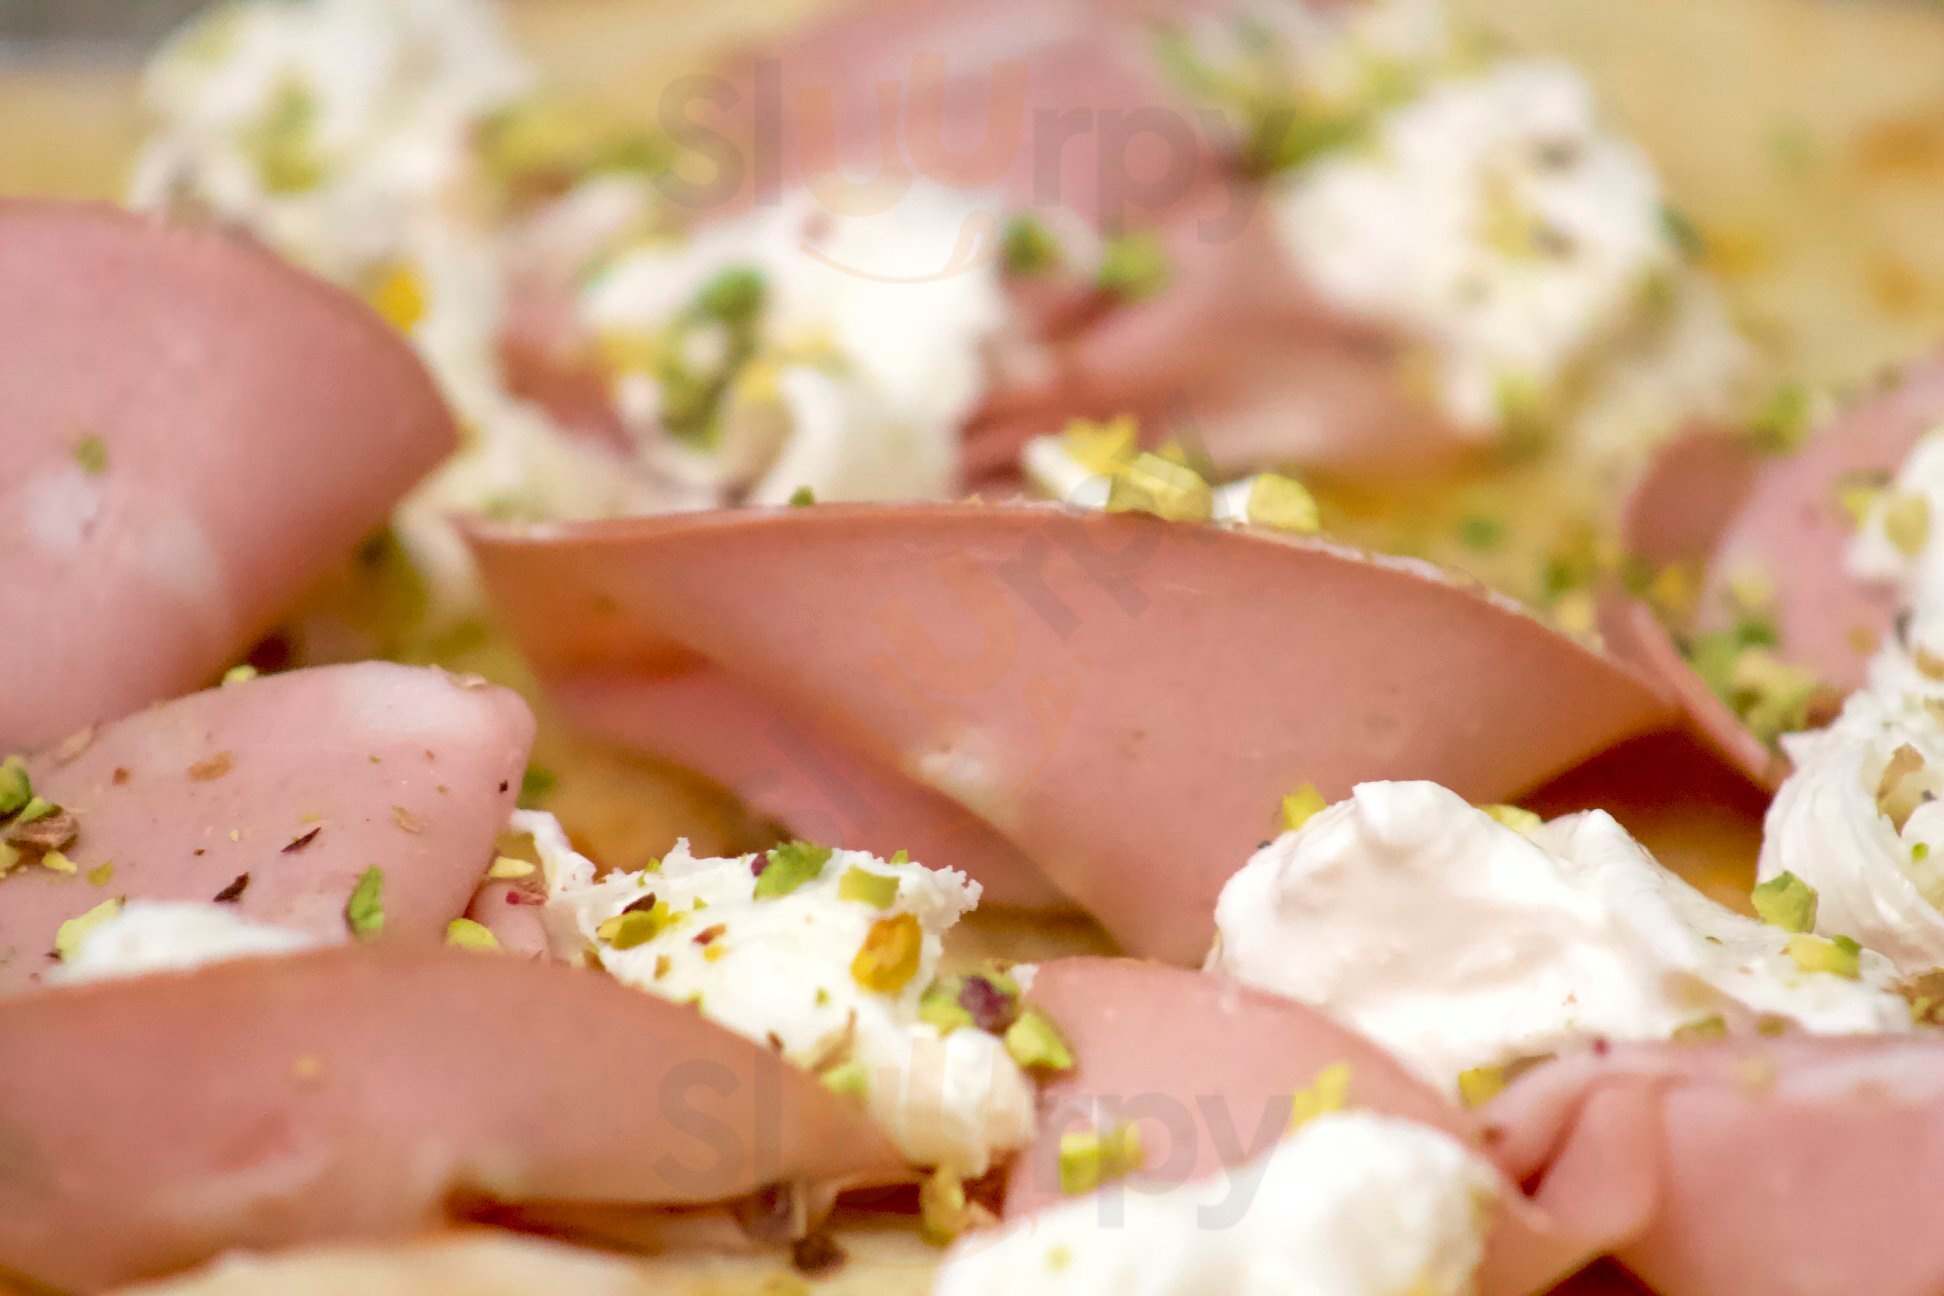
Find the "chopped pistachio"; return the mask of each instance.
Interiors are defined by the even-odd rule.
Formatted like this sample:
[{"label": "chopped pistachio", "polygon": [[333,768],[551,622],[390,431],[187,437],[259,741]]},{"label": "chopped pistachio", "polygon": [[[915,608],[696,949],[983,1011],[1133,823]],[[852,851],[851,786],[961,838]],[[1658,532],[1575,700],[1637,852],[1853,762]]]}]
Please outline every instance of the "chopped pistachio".
[{"label": "chopped pistachio", "polygon": [[788,506],[793,508],[813,506],[816,502],[814,490],[809,485],[803,485],[795,489],[788,498]]},{"label": "chopped pistachio", "polygon": [[1801,971],[1813,973],[1827,973],[1851,979],[1860,977],[1860,944],[1846,936],[1836,936],[1828,939],[1808,934],[1798,934],[1791,937],[1785,950]]},{"label": "chopped pistachio", "polygon": [[86,879],[89,884],[95,886],[104,886],[112,879],[115,869],[113,861],[109,860],[97,865],[89,870],[86,875]]},{"label": "chopped pistachio", "polygon": [[453,919],[447,926],[446,939],[448,944],[465,949],[482,951],[498,950],[499,943],[491,930],[476,921],[461,917]]},{"label": "chopped pistachio", "polygon": [[1313,818],[1327,808],[1328,803],[1314,783],[1305,783],[1294,791],[1284,796],[1281,803],[1282,818],[1285,831],[1298,831]]},{"label": "chopped pistachio", "polygon": [[18,866],[22,858],[21,853],[18,849],[0,840],[0,877],[4,876],[14,868]]},{"label": "chopped pistachio", "polygon": [[1126,467],[1139,454],[1139,430],[1137,421],[1130,415],[1122,415],[1106,422],[1078,419],[1070,421],[1061,433],[1062,448],[1087,470],[1097,475],[1109,476]]},{"label": "chopped pistachio", "polygon": [[1475,552],[1484,552],[1498,548],[1504,542],[1506,531],[1504,523],[1498,518],[1481,514],[1473,514],[1461,519],[1458,528],[1458,538],[1463,546]]},{"label": "chopped pistachio", "polygon": [[500,880],[518,879],[530,876],[537,871],[537,866],[532,862],[509,856],[502,855],[495,858],[487,873],[489,878]]},{"label": "chopped pistachio", "polygon": [[224,686],[232,686],[248,682],[257,678],[259,674],[257,668],[248,664],[241,664],[226,670],[220,683]]},{"label": "chopped pistachio", "polygon": [[1138,1127],[1131,1123],[1124,1123],[1106,1131],[1074,1131],[1061,1134],[1058,1147],[1058,1167],[1061,1190],[1065,1195],[1074,1196],[1091,1192],[1110,1182],[1124,1178],[1140,1169],[1144,1162],[1144,1153]]},{"label": "chopped pistachio", "polygon": [[1146,512],[1172,521],[1207,521],[1213,514],[1213,491],[1205,479],[1191,469],[1151,452],[1143,452],[1111,479],[1106,507],[1109,512]]},{"label": "chopped pistachio", "polygon": [[889,908],[896,902],[899,890],[899,881],[897,877],[854,866],[847,869],[839,879],[838,894],[840,899],[860,902],[878,909]]},{"label": "chopped pistachio", "polygon": [[940,978],[925,991],[920,1001],[918,1012],[920,1020],[932,1025],[943,1035],[948,1035],[955,1030],[975,1026],[973,1015],[958,1001],[963,982],[961,978]]},{"label": "chopped pistachio", "polygon": [[1930,852],[1929,843],[1922,841],[1913,842],[1910,848],[1910,857],[1913,863],[1921,863],[1928,859]]},{"label": "chopped pistachio", "polygon": [[1888,486],[1887,478],[1881,473],[1862,472],[1845,474],[1838,478],[1836,488],[1836,504],[1847,516],[1853,528],[1860,529],[1867,523]]},{"label": "chopped pistachio", "polygon": [[908,850],[900,849],[891,856],[887,862],[895,867],[910,864],[910,856]]},{"label": "chopped pistachio", "polygon": [[519,805],[524,808],[531,808],[550,794],[557,785],[557,777],[548,769],[537,765],[529,766],[522,776],[519,794]]},{"label": "chopped pistachio", "polygon": [[865,989],[884,994],[897,994],[917,975],[923,954],[923,929],[917,917],[910,913],[900,913],[874,922],[853,960],[851,970],[854,981]]},{"label": "chopped pistachio", "polygon": [[63,961],[71,960],[93,931],[119,914],[124,903],[119,896],[103,901],[80,915],[62,922],[58,928],[55,943],[55,953]]},{"label": "chopped pistachio", "polygon": [[1528,834],[1543,826],[1544,821],[1540,815],[1524,808],[1507,804],[1492,804],[1479,807],[1481,812],[1499,824],[1523,835]]},{"label": "chopped pistachio", "polygon": [[20,756],[9,756],[0,765],[0,818],[8,817],[20,811],[34,800],[30,777]]},{"label": "chopped pistachio", "polygon": [[925,1178],[920,1187],[921,1235],[928,1244],[935,1246],[947,1246],[966,1230],[969,1205],[962,1179],[957,1173],[939,1168]]},{"label": "chopped pistachio", "polygon": [[1810,728],[1810,713],[1822,689],[1819,679],[1808,670],[1786,663],[1766,649],[1747,649],[1736,658],[1729,672],[1730,701],[1750,731],[1767,743],[1782,735]]},{"label": "chopped pistachio", "polygon": [[106,472],[108,465],[108,452],[104,441],[99,435],[93,435],[84,438],[74,446],[74,459],[83,472],[90,476],[99,476]]},{"label": "chopped pistachio", "polygon": [[1146,301],[1161,292],[1167,285],[1171,272],[1167,250],[1157,234],[1144,230],[1113,236],[1104,244],[1095,282],[1101,291],[1130,302]]},{"label": "chopped pistachio", "polygon": [[1039,1008],[1026,1007],[1005,1033],[1004,1042],[1008,1053],[1021,1067],[1056,1072],[1070,1070],[1076,1065],[1070,1045],[1056,1023]]},{"label": "chopped pistachio", "polygon": [[1552,437],[1552,416],[1545,391],[1537,379],[1525,374],[1507,372],[1494,382],[1494,401],[1499,430],[1507,448],[1516,452],[1528,451],[1546,444]]},{"label": "chopped pistachio", "polygon": [[1690,259],[1696,259],[1704,255],[1707,249],[1705,237],[1692,219],[1676,207],[1664,204],[1661,209],[1661,223],[1664,234],[1682,255]]},{"label": "chopped pistachio", "polygon": [[1767,453],[1781,455],[1792,454],[1802,446],[1809,430],[1811,415],[1811,401],[1807,390],[1799,384],[1788,384],[1776,390],[1757,414],[1751,428],[1751,433],[1758,448]]},{"label": "chopped pistachio", "polygon": [[1031,277],[1043,274],[1057,267],[1063,258],[1063,249],[1058,239],[1044,221],[1029,213],[1020,213],[1009,219],[1001,234],[1000,246],[1003,268],[1007,274],[1019,277]]},{"label": "chopped pistachio", "polygon": [[1321,1116],[1343,1111],[1347,1104],[1353,1069],[1345,1062],[1336,1062],[1323,1068],[1310,1086],[1292,1095],[1291,1116],[1288,1129],[1292,1131]]},{"label": "chopped pistachio", "polygon": [[42,867],[57,874],[72,875],[78,873],[78,867],[72,860],[59,850],[48,850],[41,855],[40,862]]},{"label": "chopped pistachio", "polygon": [[15,819],[15,827],[30,824],[59,813],[60,807],[37,795],[32,795],[27,802],[19,811]]},{"label": "chopped pistachio", "polygon": [[354,936],[362,940],[375,938],[382,931],[385,921],[383,902],[384,873],[381,868],[374,866],[364,870],[347,901],[344,912],[347,927]]},{"label": "chopped pistachio", "polygon": [[596,937],[616,950],[628,950],[645,944],[659,935],[673,924],[675,917],[667,901],[658,898],[645,908],[632,907],[601,922],[596,928]]},{"label": "chopped pistachio", "polygon": [[731,266],[720,271],[705,284],[697,295],[693,309],[698,317],[719,321],[734,327],[750,324],[764,306],[767,294],[766,281],[761,271],[752,266]]},{"label": "chopped pistachio", "polygon": [[1508,1081],[1507,1069],[1501,1065],[1469,1069],[1458,1075],[1458,1087],[1461,1100],[1467,1108],[1475,1108],[1483,1106],[1503,1091]]},{"label": "chopped pistachio", "polygon": [[1875,803],[1878,811],[1888,819],[1896,831],[1901,833],[1915,810],[1935,795],[1929,785],[1934,782],[1922,754],[1913,744],[1904,743],[1894,751],[1879,779],[1875,792]]},{"label": "chopped pistachio", "polygon": [[1671,1036],[1673,1043],[1703,1043],[1724,1039],[1727,1034],[1727,1023],[1722,1014],[1714,1013],[1683,1024],[1675,1029]]},{"label": "chopped pistachio", "polygon": [[792,841],[769,850],[765,855],[766,862],[756,880],[754,898],[769,899],[788,895],[806,883],[817,879],[834,853],[833,848]]},{"label": "chopped pistachio", "polygon": [[1900,494],[1891,498],[1886,504],[1883,515],[1883,526],[1886,537],[1897,550],[1907,557],[1915,557],[1924,549],[1931,532],[1931,513],[1929,498],[1920,494]]},{"label": "chopped pistachio", "polygon": [[1754,909],[1763,922],[1793,933],[1810,932],[1814,927],[1819,898],[1816,890],[1791,872],[1785,871],[1753,888],[1751,898]]},{"label": "chopped pistachio", "polygon": [[868,1095],[869,1076],[867,1068],[860,1062],[853,1059],[843,1062],[824,1071],[820,1078],[825,1087],[835,1093],[857,1099],[863,1099]]},{"label": "chopped pistachio", "polygon": [[324,179],[325,167],[319,151],[316,126],[317,104],[313,91],[300,80],[290,77],[280,86],[264,110],[238,141],[254,166],[265,190],[278,196],[314,189]]},{"label": "chopped pistachio", "polygon": [[1246,516],[1249,523],[1267,528],[1298,534],[1315,534],[1321,530],[1321,516],[1317,501],[1307,488],[1294,479],[1265,471],[1254,476],[1246,503]]}]

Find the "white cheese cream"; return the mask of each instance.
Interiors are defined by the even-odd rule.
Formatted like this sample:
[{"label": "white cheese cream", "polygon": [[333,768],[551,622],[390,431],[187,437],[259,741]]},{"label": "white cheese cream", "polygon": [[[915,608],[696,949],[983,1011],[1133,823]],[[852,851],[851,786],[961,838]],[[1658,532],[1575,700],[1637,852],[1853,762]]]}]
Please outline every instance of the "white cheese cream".
[{"label": "white cheese cream", "polygon": [[1361,1112],[1318,1116],[1248,1167],[1163,1190],[1117,1185],[1103,1194],[1067,1202],[992,1232],[963,1238],[949,1253],[933,1287],[935,1296],[1253,1296],[1463,1296],[1472,1290],[1500,1180],[1488,1164],[1449,1136],[1413,1123]]},{"label": "white cheese cream", "polygon": [[1331,151],[1284,176],[1273,200],[1276,229],[1292,265],[1329,305],[1394,330],[1418,347],[1431,395],[1458,432],[1495,437],[1519,419],[1552,420],[1580,405],[1590,421],[1650,420],[1610,434],[1639,436],[1700,410],[1731,411],[1745,389],[1753,355],[1671,236],[1659,185],[1644,153],[1600,120],[1588,85],[1570,66],[1547,61],[1511,60],[1432,80],[1420,95],[1379,116],[1368,144]]},{"label": "white cheese cream", "polygon": [[[779,505],[804,488],[820,500],[944,498],[957,492],[959,432],[986,388],[986,351],[1010,320],[997,263],[971,254],[991,204],[935,186],[916,186],[883,211],[861,215],[830,211],[806,188],[743,217],[707,226],[689,238],[648,242],[616,258],[585,290],[581,310],[589,331],[605,339],[617,405],[648,464],[711,504],[727,498]],[[732,312],[718,294],[729,283],[740,282],[742,296]]]},{"label": "white cheese cream", "polygon": [[[944,1032],[918,1016],[921,998],[937,977],[944,933],[977,904],[980,887],[955,870],[887,862],[865,853],[807,848],[825,856],[783,894],[763,894],[758,872],[796,867],[764,855],[697,859],[682,841],[651,871],[609,874],[597,882],[592,863],[573,851],[551,816],[521,813],[514,827],[533,836],[549,886],[544,918],[557,955],[591,960],[615,978],[657,996],[695,1005],[706,1017],[828,1078],[841,1067],[859,1078],[866,1109],[913,1161],[970,1176],[985,1173],[999,1154],[1026,1144],[1034,1132],[1033,1087],[999,1036],[968,1025]],[[894,929],[902,933],[902,953],[879,943],[892,970],[868,986],[857,963],[865,946]],[[643,930],[630,933],[616,923],[632,905]]]},{"label": "white cheese cream", "polygon": [[1907,975],[1944,966],[1944,804],[1937,799],[1944,791],[1944,546],[1932,521],[1944,507],[1944,430],[1920,440],[1891,485],[1873,500],[1848,553],[1850,570],[1860,579],[1896,587],[1908,617],[1871,660],[1866,686],[1848,697],[1838,718],[1824,730],[1787,736],[1780,740],[1795,769],[1773,799],[1765,823],[1760,873],[1765,881],[1789,872],[1817,891],[1815,930],[1846,935],[1886,954]]},{"label": "white cheese cream", "polygon": [[1590,811],[1517,832],[1435,783],[1370,783],[1263,848],[1224,887],[1216,911],[1218,940],[1209,965],[1262,987],[1316,1005],[1382,1043],[1427,1079],[1449,1091],[1462,1073],[1583,1046],[1593,1039],[1667,1039],[1678,1030],[1778,1016],[1813,1032],[1848,1033],[1908,1029],[1908,1007],[1890,987],[1894,970],[1880,954],[1861,952],[1858,978],[1802,969],[1786,951],[1790,934],[1721,908],[1656,863],[1609,815]]},{"label": "white cheese cream", "polygon": [[95,925],[49,976],[55,983],[73,983],[187,970],[232,959],[284,955],[318,947],[325,942],[312,935],[251,920],[238,914],[233,906],[207,902],[137,901],[125,903],[114,915]]}]

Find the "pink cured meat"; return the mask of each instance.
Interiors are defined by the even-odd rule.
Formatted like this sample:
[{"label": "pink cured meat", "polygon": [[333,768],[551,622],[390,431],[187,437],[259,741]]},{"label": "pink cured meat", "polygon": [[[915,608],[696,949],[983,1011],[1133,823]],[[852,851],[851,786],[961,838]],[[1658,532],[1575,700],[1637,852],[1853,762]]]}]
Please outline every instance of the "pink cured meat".
[{"label": "pink cured meat", "polygon": [[491,594],[544,681],[633,673],[650,680],[693,668],[698,658],[877,765],[953,798],[1006,838],[1135,954],[1189,963],[1206,953],[1218,888],[1275,825],[1280,796],[1308,780],[1333,797],[1368,778],[1433,778],[1480,802],[1510,798],[1630,736],[1665,726],[1673,712],[1629,669],[1578,645],[1505,602],[1418,564],[1376,558],[1324,542],[1040,506],[828,505],[478,533],[475,544]]},{"label": "pink cured meat", "polygon": [[32,747],[205,683],[271,625],[312,582],[384,521],[394,501],[456,445],[455,429],[428,375],[405,342],[355,299],[290,267],[260,248],[216,230],[182,228],[103,206],[6,199],[0,208],[0,425],[7,428],[8,471],[0,482],[0,544],[13,558],[0,613],[0,746]]},{"label": "pink cured meat", "polygon": [[[90,740],[33,756],[27,763],[35,791],[75,816],[81,833],[67,853],[81,872],[72,876],[23,865],[0,879],[0,992],[28,988],[49,968],[58,926],[110,898],[208,901],[233,888],[237,914],[332,939],[346,938],[345,902],[367,868],[381,867],[386,939],[436,940],[467,907],[515,801],[534,724],[525,703],[507,689],[462,683],[437,670],[364,662],[268,676],[159,705],[97,730]],[[111,863],[111,875],[95,886],[85,875]]]},{"label": "pink cured meat", "polygon": [[581,969],[461,950],[351,947],[45,991],[0,1001],[0,1261],[0,1267],[59,1287],[90,1291],[191,1266],[227,1250],[402,1239],[491,1204],[536,1203],[561,1220],[572,1208],[681,1206],[726,1201],[779,1182],[822,1186],[897,1176],[901,1160],[866,1117],[807,1074],[686,1009]]},{"label": "pink cured meat", "polygon": [[1881,1296],[1927,1296],[1944,1286],[1944,1241],[1933,1226],[1932,1186],[1944,1181],[1944,1044],[1925,1035],[1841,1040],[1799,1037],[1716,1044],[1628,1046],[1535,1069],[1482,1112],[1497,1136],[1494,1147],[1509,1172],[1532,1185],[1540,1207],[1570,1213],[1599,1209],[1621,1183],[1652,1183],[1651,1207],[1611,1252],[1660,1296],[1806,1296],[1865,1291]]}]

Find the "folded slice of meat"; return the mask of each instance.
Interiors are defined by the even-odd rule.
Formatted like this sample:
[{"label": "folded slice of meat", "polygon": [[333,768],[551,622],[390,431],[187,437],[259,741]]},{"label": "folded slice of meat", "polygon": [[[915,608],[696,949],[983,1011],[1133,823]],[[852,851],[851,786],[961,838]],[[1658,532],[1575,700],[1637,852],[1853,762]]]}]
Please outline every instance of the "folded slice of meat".
[{"label": "folded slice of meat", "polygon": [[1708,1045],[1627,1046],[1538,1068],[1516,1082],[1485,1111],[1502,1165],[1531,1185],[1540,1207],[1577,1212],[1611,1192],[1615,1179],[1645,1172],[1654,1185],[1653,1207],[1612,1253],[1660,1296],[1804,1296],[1865,1291],[1884,1296],[1923,1296],[1944,1287],[1944,1241],[1932,1225],[1933,1200],[1944,1175],[1944,1042],[1921,1036],[1848,1039],[1758,1039]]},{"label": "folded slice of meat", "polygon": [[1077,957],[1038,966],[1030,984],[1029,999],[1061,1026],[1078,1065],[1041,1089],[1039,1138],[1016,1162],[1007,1181],[1007,1216],[1026,1215],[1061,1200],[1057,1156],[1062,1133],[1136,1124],[1146,1157],[1138,1179],[1155,1184],[1179,1183],[1256,1159],[1282,1137],[1292,1121],[1292,1098],[1331,1067],[1349,1068],[1343,1105],[1419,1121],[1471,1143],[1478,1133],[1468,1116],[1411,1074],[1383,1048],[1308,1006],[1218,976],[1124,959]]},{"label": "folded slice of meat", "polygon": [[552,695],[562,712],[595,734],[680,764],[735,792],[752,811],[786,826],[796,838],[889,856],[902,849],[918,860],[945,862],[978,878],[984,887],[981,905],[1042,910],[1064,908],[1070,903],[1017,848],[973,813],[944,796],[834,742],[819,729],[720,670],[698,660],[691,668],[665,674],[562,679]]},{"label": "folded slice of meat", "polygon": [[[1781,659],[1808,669],[1840,695],[1861,685],[1873,647],[1891,630],[1900,608],[1895,590],[1851,576],[1846,551],[1856,527],[1842,499],[1848,485],[1888,482],[1923,435],[1944,423],[1944,362],[1915,366],[1827,423],[1800,450],[1788,455],[1763,455],[1742,438],[1715,432],[1696,433],[1669,445],[1637,485],[1623,515],[1627,550],[1657,566],[1683,562],[1699,569],[1701,583],[1692,628],[1703,632],[1731,627],[1738,615],[1735,589],[1752,581],[1774,595],[1769,610]],[[1650,607],[1625,599],[1606,608],[1604,625],[1617,650],[1655,674],[1686,708],[1696,729],[1753,777],[1773,787],[1787,771],[1784,762],[1744,728],[1689,667]]]},{"label": "folded slice of meat", "polygon": [[901,1160],[864,1116],[809,1075],[689,1010],[580,969],[456,950],[350,947],[14,996],[0,1008],[0,1266],[62,1288],[89,1290],[182,1269],[231,1249],[271,1249],[313,1242],[402,1239],[488,1203],[672,1206],[727,1201],[777,1183],[824,1184],[898,1173]]},{"label": "folded slice of meat", "polygon": [[353,297],[293,269],[258,247],[216,230],[180,228],[104,206],[7,199],[0,207],[0,425],[7,428],[7,470],[0,482],[0,546],[10,555],[8,588],[0,601],[0,746],[31,747],[205,683],[267,627],[323,572],[384,521],[393,503],[456,444],[454,428],[427,374],[406,343]]},{"label": "folded slice of meat", "polygon": [[25,762],[35,792],[71,815],[79,835],[64,849],[76,872],[55,872],[28,859],[0,878],[0,993],[35,984],[51,968],[58,926],[111,898],[233,902],[238,915],[336,940],[347,939],[346,901],[369,868],[382,869],[383,938],[439,940],[449,921],[466,910],[514,804],[534,727],[525,702],[508,690],[437,671],[385,663],[359,663],[261,677],[162,704],[79,736]]},{"label": "folded slice of meat", "polygon": [[[1029,998],[1057,1021],[1068,1036],[1078,1066],[1042,1089],[1040,1138],[1015,1164],[1007,1184],[1006,1217],[1016,1220],[1062,1201],[1057,1167],[1061,1134],[1135,1124],[1145,1160],[1134,1178],[1147,1185],[1171,1185],[1238,1167],[1265,1154],[1288,1130],[1301,1100],[1317,1115],[1336,1109],[1373,1112],[1416,1121],[1487,1151],[1484,1130],[1476,1118],[1424,1084],[1381,1047],[1311,1007],[1210,974],[1115,959],[1068,958],[1039,967],[1030,982]],[[1581,1194],[1550,1211],[1551,1202],[1529,1203],[1509,1179],[1497,1207],[1480,1289],[1490,1296],[1524,1296],[1549,1290],[1641,1224],[1649,1203],[1649,1181],[1617,1164],[1599,1197]]]},{"label": "folded slice of meat", "polygon": [[1376,558],[1326,542],[1039,505],[829,505],[479,533],[475,543],[490,592],[543,679],[551,684],[629,673],[652,681],[692,669],[698,658],[890,775],[920,783],[979,816],[1136,954],[1192,963],[1206,954],[1219,886],[1277,824],[1280,797],[1307,781],[1340,796],[1359,780],[1432,778],[1475,800],[1505,800],[1629,736],[1665,725],[1673,712],[1631,671],[1553,631],[1511,604],[1418,563]]}]

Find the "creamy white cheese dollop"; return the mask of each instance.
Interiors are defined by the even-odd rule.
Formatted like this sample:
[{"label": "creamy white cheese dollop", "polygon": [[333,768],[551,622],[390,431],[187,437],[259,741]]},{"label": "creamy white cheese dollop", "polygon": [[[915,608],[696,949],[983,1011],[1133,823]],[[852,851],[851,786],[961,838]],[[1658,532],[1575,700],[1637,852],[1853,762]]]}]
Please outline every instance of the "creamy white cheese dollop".
[{"label": "creamy white cheese dollop", "polygon": [[1654,1039],[1720,1016],[1725,1024],[1765,1015],[1783,1016],[1815,1032],[1846,1033],[1908,1029],[1908,1006],[1890,987],[1895,972],[1882,956],[1863,951],[1859,979],[1802,970],[1785,951],[1790,934],[1736,914],[1709,900],[1656,863],[1611,817],[1599,811],[1567,816],[1522,834],[1436,784],[1370,783],[1262,849],[1225,885],[1216,910],[1218,941],[1209,965],[1270,990],[1319,1006],[1383,1043],[1429,1080],[1449,1089],[1463,1072],[1574,1048],[1597,1038]]},{"label": "creamy white cheese dollop", "polygon": [[996,1232],[964,1238],[948,1255],[933,1289],[936,1296],[1271,1296],[1460,1296],[1471,1291],[1500,1179],[1486,1162],[1445,1134],[1408,1122],[1359,1112],[1315,1118],[1258,1161],[1234,1171],[1159,1191],[1129,1186],[1059,1205]]},{"label": "creamy white cheese dollop", "polygon": [[[862,1070],[864,1101],[870,1113],[914,1162],[973,1176],[985,1172],[998,1154],[1024,1144],[1034,1133],[1033,1088],[998,1036],[970,1026],[944,1032],[919,1017],[920,998],[937,976],[944,933],[977,904],[980,887],[955,870],[887,862],[863,852],[831,851],[815,875],[782,895],[758,896],[758,869],[785,867],[761,855],[697,859],[683,840],[651,871],[609,874],[597,882],[591,862],[576,854],[549,816],[521,813],[514,825],[534,838],[549,885],[544,915],[556,953],[577,959],[590,953],[609,975],[655,995],[694,1005],[707,1017],[819,1074],[853,1063]],[[901,922],[912,942],[909,969],[894,988],[873,988],[861,983],[852,966],[875,928]],[[638,943],[603,926],[632,906],[657,913],[658,933]]]},{"label": "creamy white cheese dollop", "polygon": [[244,918],[228,905],[204,902],[130,901],[112,916],[94,926],[50,975],[50,981],[72,983],[186,970],[232,959],[291,954],[323,945],[318,937]]},{"label": "creamy white cheese dollop", "polygon": [[[622,358],[613,384],[618,407],[651,467],[692,489],[702,505],[733,498],[776,505],[806,487],[820,500],[942,498],[957,492],[959,431],[986,387],[986,349],[1008,323],[1009,312],[996,264],[976,253],[990,207],[967,195],[919,185],[882,211],[860,215],[830,211],[807,189],[744,217],[711,225],[684,239],[649,243],[617,258],[587,289],[581,307],[591,332],[626,343],[606,350]],[[670,431],[670,364],[694,380],[721,384],[705,434],[682,436]],[[697,308],[726,273],[745,276],[762,298],[746,331],[696,317]]]},{"label": "creamy white cheese dollop", "polygon": [[1944,428],[1922,437],[1889,485],[1872,498],[1847,553],[1848,568],[1860,580],[1890,585],[1907,615],[1870,661],[1866,684],[1847,699],[1837,719],[1823,730],[1785,736],[1780,741],[1794,768],[1767,811],[1759,873],[1766,882],[1789,872],[1816,890],[1815,930],[1849,936],[1885,954],[1907,975],[1944,966],[1944,801],[1944,676],[1944,536],[1932,521],[1944,517]]},{"label": "creamy white cheese dollop", "polygon": [[[1660,188],[1645,154],[1600,120],[1588,85],[1571,67],[1547,61],[1507,60],[1480,71],[1432,80],[1422,94],[1378,118],[1369,146],[1336,149],[1287,175],[1273,201],[1277,230],[1293,265],[1327,302],[1349,314],[1384,325],[1423,347],[1438,404],[1459,430],[1490,437],[1521,416],[1547,418],[1583,399],[1637,416],[1674,420],[1691,411],[1731,405],[1745,382],[1752,354],[1685,264],[1668,227]],[[1631,370],[1643,368],[1676,406],[1658,410]],[[1678,349],[1642,342],[1663,333],[1679,336]],[[1654,326],[1663,315],[1680,325],[1672,331]]]},{"label": "creamy white cheese dollop", "polygon": [[285,254],[333,279],[345,282],[391,252],[413,210],[437,201],[468,163],[470,130],[485,115],[521,94],[531,84],[532,72],[514,53],[489,0],[254,0],[222,6],[181,33],[149,67],[146,97],[161,126],[138,160],[130,198],[139,207],[188,201],[253,230]]}]

